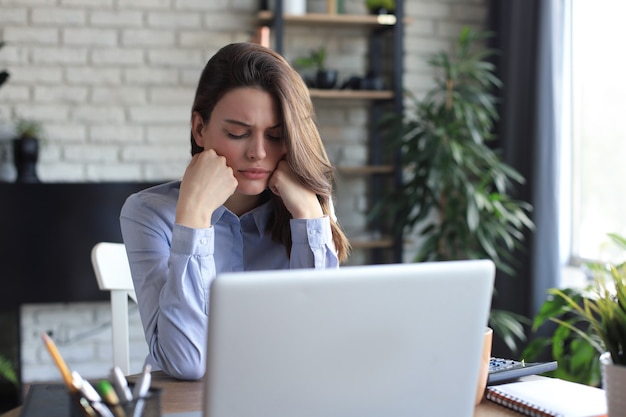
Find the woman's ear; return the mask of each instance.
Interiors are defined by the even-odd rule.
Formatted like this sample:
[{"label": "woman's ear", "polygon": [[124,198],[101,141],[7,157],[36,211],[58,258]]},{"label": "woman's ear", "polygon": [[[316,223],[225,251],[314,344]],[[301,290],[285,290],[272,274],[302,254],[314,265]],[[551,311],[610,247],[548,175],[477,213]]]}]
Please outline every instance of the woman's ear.
[{"label": "woman's ear", "polygon": [[196,143],[200,147],[204,148],[205,134],[205,123],[201,115],[197,112],[193,112],[191,122],[191,132]]}]

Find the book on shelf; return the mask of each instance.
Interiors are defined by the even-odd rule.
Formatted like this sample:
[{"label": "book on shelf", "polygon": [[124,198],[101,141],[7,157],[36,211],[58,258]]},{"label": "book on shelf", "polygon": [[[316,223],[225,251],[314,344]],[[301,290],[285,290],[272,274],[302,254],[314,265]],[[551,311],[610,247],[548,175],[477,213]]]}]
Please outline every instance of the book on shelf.
[{"label": "book on shelf", "polygon": [[599,417],[607,415],[606,393],[603,389],[555,378],[542,377],[537,379],[506,383],[487,387],[485,397],[489,400],[508,408],[532,417]]}]

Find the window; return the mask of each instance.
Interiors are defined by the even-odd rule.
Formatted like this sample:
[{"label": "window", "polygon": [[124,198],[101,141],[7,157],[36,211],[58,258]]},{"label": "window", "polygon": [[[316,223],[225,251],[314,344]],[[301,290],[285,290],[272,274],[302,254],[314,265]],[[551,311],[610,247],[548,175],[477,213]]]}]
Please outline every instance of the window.
[{"label": "window", "polygon": [[598,260],[615,260],[616,254],[606,249],[607,233],[616,233],[626,236],[626,81],[624,77],[626,62],[621,31],[626,10],[626,3],[621,0],[572,1],[572,144],[572,245],[573,261]]}]

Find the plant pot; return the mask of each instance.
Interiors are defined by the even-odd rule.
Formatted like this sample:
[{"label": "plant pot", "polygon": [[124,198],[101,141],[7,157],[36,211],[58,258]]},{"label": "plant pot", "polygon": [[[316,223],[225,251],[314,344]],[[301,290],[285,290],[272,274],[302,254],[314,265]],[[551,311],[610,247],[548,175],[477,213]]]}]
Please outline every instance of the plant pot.
[{"label": "plant pot", "polygon": [[377,8],[373,8],[369,9],[369,13],[373,15],[385,15],[389,14],[393,15],[395,12],[395,10],[389,10],[383,7],[375,7]]},{"label": "plant pot", "polygon": [[323,89],[333,89],[337,81],[338,75],[338,70],[326,70],[321,70],[317,71],[316,75],[315,84],[316,88]]},{"label": "plant pot", "polygon": [[608,417],[626,417],[626,366],[613,364],[611,357],[609,352],[605,352],[599,357],[602,365],[602,371],[603,387],[606,392],[608,411]]},{"label": "plant pot", "polygon": [[13,140],[13,152],[14,164],[17,170],[17,177],[15,182],[20,183],[39,183],[40,181],[37,176],[36,169],[36,165],[38,160],[39,150],[39,142],[37,138],[28,136],[24,136]]},{"label": "plant pot", "polygon": [[[283,13],[289,15],[302,15],[306,14],[307,10],[307,4],[306,0],[283,0]],[[270,10],[275,10],[276,6],[276,0],[269,0],[269,6]]]}]

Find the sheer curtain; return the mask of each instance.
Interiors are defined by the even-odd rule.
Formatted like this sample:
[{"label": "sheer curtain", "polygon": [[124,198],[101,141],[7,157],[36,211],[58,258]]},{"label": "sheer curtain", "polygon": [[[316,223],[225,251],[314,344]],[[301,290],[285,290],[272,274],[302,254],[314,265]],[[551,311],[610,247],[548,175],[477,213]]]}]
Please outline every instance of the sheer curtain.
[{"label": "sheer curtain", "polygon": [[[516,190],[516,197],[533,204],[532,216],[536,229],[527,233],[525,247],[518,255],[519,262],[515,276],[497,276],[494,307],[515,312],[531,318],[545,299],[547,289],[558,285],[566,251],[563,241],[568,242],[569,216],[561,214],[564,189],[561,185],[562,174],[569,171],[563,162],[570,151],[561,139],[569,125],[566,118],[568,111],[563,100],[563,93],[569,90],[569,67],[566,60],[567,54],[570,0],[490,0],[489,30],[495,33],[492,46],[500,51],[494,60],[498,77],[504,82],[500,94],[500,119],[496,126],[497,146],[502,149],[504,160],[519,171],[526,179],[526,183]],[[493,346],[495,354],[510,355],[500,342]]]},{"label": "sheer curtain", "polygon": [[551,0],[541,2],[540,24],[539,28],[541,40],[538,52],[538,86],[539,91],[537,103],[538,120],[537,129],[537,145],[538,149],[535,174],[538,180],[533,192],[534,217],[536,226],[535,241],[533,248],[533,287],[531,303],[531,312],[536,313],[545,299],[547,289],[562,284],[561,272],[567,261],[570,251],[571,206],[564,203],[572,200],[569,197],[571,180],[570,101],[566,99],[571,94],[571,70],[570,53],[571,15],[570,0]]}]

